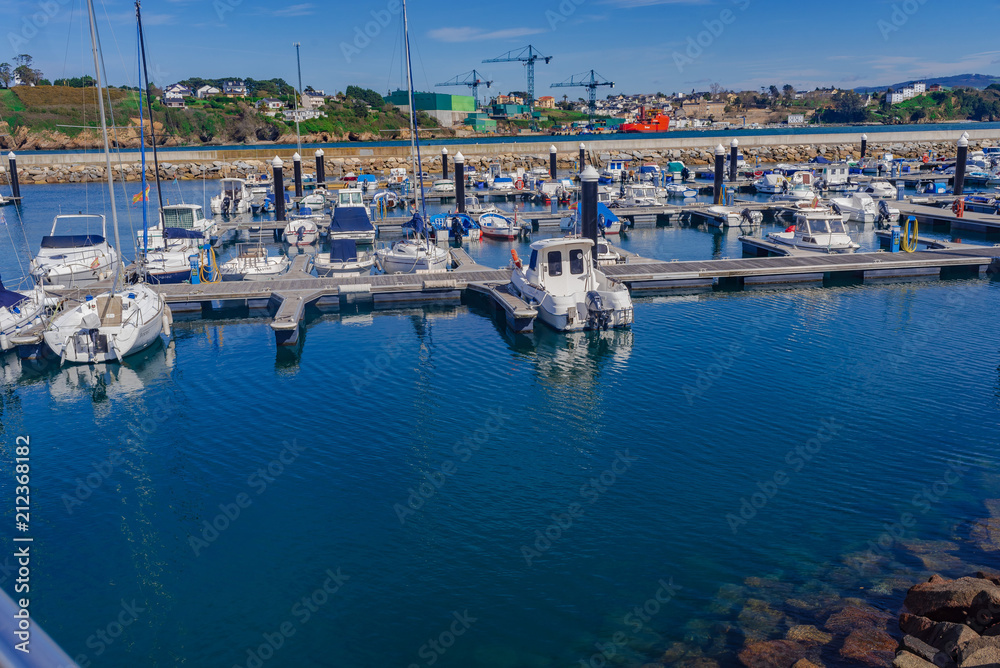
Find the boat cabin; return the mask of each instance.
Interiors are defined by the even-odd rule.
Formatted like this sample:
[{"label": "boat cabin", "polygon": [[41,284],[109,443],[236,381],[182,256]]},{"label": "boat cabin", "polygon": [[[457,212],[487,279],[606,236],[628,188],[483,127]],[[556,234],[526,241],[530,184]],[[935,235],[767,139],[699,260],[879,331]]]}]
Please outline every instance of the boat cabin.
[{"label": "boat cabin", "polygon": [[529,284],[539,286],[548,292],[557,295],[569,295],[596,289],[597,282],[592,261],[592,250],[594,243],[591,239],[575,238],[554,238],[533,242],[531,246],[531,253],[525,277]]},{"label": "boat cabin", "polygon": [[364,207],[364,204],[362,190],[357,188],[345,188],[338,191],[337,207]]},{"label": "boat cabin", "polygon": [[849,179],[849,165],[828,165],[822,169],[822,179],[826,182],[828,186],[843,185],[848,183]]},{"label": "boat cabin", "polygon": [[833,213],[810,212],[797,214],[795,220],[795,232],[797,236],[802,236],[803,242],[812,243],[816,242],[813,237],[820,235],[843,234],[847,236],[848,232],[841,215]]},{"label": "boat cabin", "polygon": [[620,176],[623,172],[627,172],[629,168],[630,160],[626,159],[616,159],[610,161],[604,171],[608,174],[616,177]]},{"label": "boat cabin", "polygon": [[178,204],[164,206],[162,211],[163,223],[163,227],[186,229],[203,229],[208,226],[209,221],[206,220],[201,206],[194,204]]}]

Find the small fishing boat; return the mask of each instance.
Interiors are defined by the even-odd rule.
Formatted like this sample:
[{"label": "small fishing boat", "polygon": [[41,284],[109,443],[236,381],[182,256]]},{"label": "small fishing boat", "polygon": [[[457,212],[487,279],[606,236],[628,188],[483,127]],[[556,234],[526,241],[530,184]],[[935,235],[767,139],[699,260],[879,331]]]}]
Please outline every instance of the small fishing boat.
[{"label": "small fishing boat", "polygon": [[763,222],[763,214],[759,211],[753,211],[747,208],[739,210],[735,207],[730,207],[719,205],[714,205],[706,209],[705,222],[710,226],[719,228],[738,227],[757,227]]},{"label": "small fishing boat", "polygon": [[656,197],[656,188],[648,184],[630,184],[624,186],[624,192],[615,203],[622,207],[640,207],[657,206],[660,204]]},{"label": "small fishing boat", "polygon": [[865,193],[852,193],[850,197],[838,198],[833,198],[830,200],[832,208],[836,211],[847,215],[847,220],[862,223],[872,223],[876,222],[878,215],[877,207],[871,196]]},{"label": "small fishing boat", "polygon": [[896,187],[887,181],[883,180],[872,180],[862,191],[874,198],[879,199],[896,199],[898,192]]},{"label": "small fishing boat", "polygon": [[851,239],[840,214],[832,213],[803,213],[796,214],[796,223],[783,232],[775,232],[767,235],[767,239],[775,243],[803,250],[828,253],[848,253],[856,251],[860,246]]},{"label": "small fishing boat", "polygon": [[363,244],[373,244],[377,232],[370,219],[367,210],[364,206],[338,206],[333,211],[328,231],[328,239],[350,239]]},{"label": "small fishing boat", "polygon": [[455,184],[453,180],[447,179],[441,179],[433,182],[431,192],[441,194],[455,193]]},{"label": "small fishing boat", "polygon": [[517,225],[514,221],[499,213],[484,213],[479,218],[479,224],[483,236],[488,238],[506,240],[513,240],[517,238],[519,234],[519,230]]},{"label": "small fishing boat", "polygon": [[764,194],[777,194],[782,192],[782,187],[785,182],[785,178],[782,174],[772,173],[763,174],[755,180],[753,184],[756,192]]},{"label": "small fishing boat", "polygon": [[570,237],[541,240],[531,244],[531,255],[527,266],[523,266],[516,253],[512,251],[513,261],[511,285],[521,298],[538,309],[538,318],[557,331],[572,331],[606,329],[630,326],[633,322],[633,304],[628,290],[624,285],[613,280],[595,267],[592,260],[593,240]]},{"label": "small fishing boat", "polygon": [[698,192],[694,189],[679,183],[672,183],[665,186],[664,189],[670,198],[683,198],[685,199],[697,197]]},{"label": "small fishing boat", "polygon": [[480,216],[489,213],[495,213],[502,214],[503,212],[494,204],[480,202],[479,197],[473,196],[465,196],[465,212],[472,216]]},{"label": "small fishing boat", "polygon": [[330,242],[330,252],[317,254],[314,260],[314,266],[318,276],[323,277],[342,275],[361,275],[369,273],[375,264],[375,257],[373,253],[366,251],[358,251],[356,241],[349,239],[335,239]]},{"label": "small fishing boat", "polygon": [[[495,190],[502,190],[507,191],[514,190],[516,186],[514,179],[508,176],[500,176],[493,179],[492,184],[492,188]],[[521,185],[523,190],[523,181]]]},{"label": "small fishing boat", "polygon": [[289,216],[289,220],[283,231],[282,239],[291,246],[308,246],[316,242],[319,236],[319,228],[310,208],[303,208],[300,215]]},{"label": "small fishing boat", "polygon": [[[106,218],[100,215],[77,214],[56,216],[49,235],[42,238],[39,251],[31,262],[30,273],[37,283],[44,286],[58,286],[67,288],[84,287],[111,277],[118,254],[106,240]],[[87,233],[71,235],[57,234],[57,231],[68,226],[87,229]],[[90,229],[100,228],[100,234],[91,233]]]},{"label": "small fishing boat", "polygon": [[430,218],[430,235],[437,242],[449,241],[457,242],[479,241],[482,236],[480,225],[466,213],[447,213],[435,215]]},{"label": "small fishing boat", "polygon": [[313,211],[323,211],[327,204],[327,190],[320,188],[315,190],[298,201],[297,207],[300,211],[304,209],[309,209]]},{"label": "small fishing boat", "polygon": [[251,197],[247,189],[245,180],[237,178],[223,178],[221,182],[221,193],[210,199],[210,208],[213,214],[220,215],[241,215],[251,212]]},{"label": "small fishing boat", "polygon": [[223,281],[237,281],[241,280],[256,281],[266,280],[277,276],[287,271],[290,266],[290,260],[284,255],[270,256],[264,246],[257,244],[237,244],[237,256],[220,266],[220,274]]}]

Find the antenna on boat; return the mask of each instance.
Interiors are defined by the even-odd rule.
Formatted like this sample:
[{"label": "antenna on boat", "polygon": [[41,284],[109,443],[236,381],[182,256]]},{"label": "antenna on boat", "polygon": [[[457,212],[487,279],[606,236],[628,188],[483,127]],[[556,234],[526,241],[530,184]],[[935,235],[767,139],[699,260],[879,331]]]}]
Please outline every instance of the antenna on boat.
[{"label": "antenna on boat", "polygon": [[416,160],[415,167],[415,175],[418,179],[418,188],[415,194],[417,207],[422,216],[426,221],[426,203],[423,193],[423,185],[422,164],[418,136],[417,115],[413,87],[410,47],[406,1],[402,0],[402,7],[405,49],[406,53],[406,71],[410,112],[411,140],[411,158]]}]

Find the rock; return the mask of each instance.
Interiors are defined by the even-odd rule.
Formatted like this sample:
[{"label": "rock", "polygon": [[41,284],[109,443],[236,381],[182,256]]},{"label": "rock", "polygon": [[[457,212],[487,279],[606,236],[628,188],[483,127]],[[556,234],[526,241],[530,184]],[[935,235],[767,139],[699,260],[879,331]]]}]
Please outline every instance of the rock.
[{"label": "rock", "polygon": [[938,622],[926,637],[921,638],[934,647],[943,651],[951,657],[957,659],[960,651],[967,644],[981,637],[974,631],[965,625],[948,622]]},{"label": "rock", "polygon": [[917,638],[911,635],[906,635],[900,644],[900,648],[919,657],[924,660],[941,667],[954,663],[949,655]]},{"label": "rock", "polygon": [[984,650],[988,649],[992,649],[997,656],[1000,656],[1000,638],[996,637],[978,637],[964,644],[959,651],[959,664],[964,665],[965,661]]},{"label": "rock", "polygon": [[789,640],[770,640],[772,641],[752,642],[746,645],[739,653],[739,660],[748,668],[787,668],[805,657],[806,649],[803,645]]},{"label": "rock", "polygon": [[798,625],[790,628],[786,635],[786,639],[811,644],[818,644],[822,645],[829,644],[834,638],[833,634],[826,633],[811,625]]},{"label": "rock", "polygon": [[758,599],[748,599],[737,618],[738,624],[748,640],[764,640],[776,633],[781,622],[784,618],[784,614],[771,608],[766,602]]},{"label": "rock", "polygon": [[870,606],[849,605],[839,612],[830,616],[824,626],[826,630],[834,632],[847,633],[862,627],[885,628],[892,617],[889,613],[882,612]]},{"label": "rock", "polygon": [[1000,666],[1000,650],[995,646],[989,646],[981,648],[965,657],[960,664],[960,668],[980,668]]},{"label": "rock", "polygon": [[861,662],[871,666],[890,666],[893,662],[897,643],[895,639],[882,629],[870,627],[855,629],[849,634],[840,650],[840,655],[846,658]]},{"label": "rock", "polygon": [[962,623],[967,619],[972,603],[981,592],[986,591],[991,596],[996,596],[1000,601],[1000,587],[987,580],[978,578],[966,577],[953,580],[947,580],[938,576],[933,576],[929,581],[912,587],[906,597],[904,604],[910,612],[936,621]]},{"label": "rock", "polygon": [[804,658],[799,660],[792,665],[792,668],[821,668],[821,666],[807,659]]},{"label": "rock", "polygon": [[893,668],[941,668],[927,661],[913,654],[904,651],[895,657],[892,663]]}]

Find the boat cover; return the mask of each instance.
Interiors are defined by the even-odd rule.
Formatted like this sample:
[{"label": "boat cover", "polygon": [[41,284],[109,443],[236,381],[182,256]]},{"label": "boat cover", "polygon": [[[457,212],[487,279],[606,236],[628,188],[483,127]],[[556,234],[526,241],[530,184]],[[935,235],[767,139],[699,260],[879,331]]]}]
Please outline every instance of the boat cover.
[{"label": "boat cover", "polygon": [[336,207],[333,212],[332,221],[330,225],[330,233],[345,232],[369,232],[374,230],[369,218],[367,210],[363,207]]},{"label": "boat cover", "polygon": [[105,237],[98,235],[59,235],[55,236],[43,236],[41,243],[41,248],[57,249],[72,248],[80,248],[94,246],[101,244],[105,242]]},{"label": "boat cover", "polygon": [[[598,202],[597,207],[598,219],[599,223],[602,223],[604,228],[608,228],[613,223],[618,222],[618,218],[604,203]],[[582,219],[582,202],[578,202],[576,215],[578,216],[578,219]]]},{"label": "boat cover", "polygon": [[817,155],[808,162],[818,164],[831,164],[830,160],[821,155]]},{"label": "boat cover", "polygon": [[202,239],[204,235],[202,231],[198,230],[169,227],[165,227],[163,235],[165,239]]},{"label": "boat cover", "polygon": [[411,230],[418,234],[423,234],[425,230],[425,225],[420,213],[415,213],[411,220],[405,223],[401,227],[405,230]]},{"label": "boat cover", "polygon": [[355,262],[358,260],[355,240],[351,239],[335,239],[330,241],[330,262]]},{"label": "boat cover", "polygon": [[29,299],[17,292],[10,291],[5,289],[2,282],[2,278],[0,278],[0,307],[5,308],[9,308]]}]

